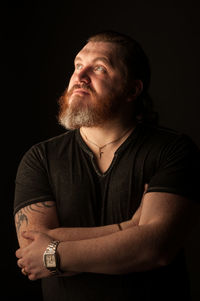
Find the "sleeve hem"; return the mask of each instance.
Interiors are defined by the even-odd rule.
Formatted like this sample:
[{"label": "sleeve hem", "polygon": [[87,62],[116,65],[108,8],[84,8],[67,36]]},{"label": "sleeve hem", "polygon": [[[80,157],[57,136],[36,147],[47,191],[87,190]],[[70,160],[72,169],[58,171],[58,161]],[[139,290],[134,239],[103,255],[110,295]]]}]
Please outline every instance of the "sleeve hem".
[{"label": "sleeve hem", "polygon": [[25,201],[21,203],[16,206],[15,207],[13,213],[14,216],[18,211],[24,207],[25,207],[32,204],[41,202],[50,201],[54,201],[54,200],[51,195],[44,195],[46,196],[41,196],[34,198],[30,199],[27,201]]},{"label": "sleeve hem", "polygon": [[184,192],[180,190],[170,187],[158,187],[154,186],[156,187],[151,187],[147,189],[146,193],[151,192],[158,192],[169,193],[177,195],[184,197],[188,199],[199,203],[199,199],[197,199],[197,197],[192,196],[191,193]]}]

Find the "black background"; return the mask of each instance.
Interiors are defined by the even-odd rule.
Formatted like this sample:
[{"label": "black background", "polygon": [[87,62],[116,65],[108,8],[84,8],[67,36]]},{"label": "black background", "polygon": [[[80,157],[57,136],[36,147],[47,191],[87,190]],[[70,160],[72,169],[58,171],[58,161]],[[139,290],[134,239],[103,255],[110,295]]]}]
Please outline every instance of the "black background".
[{"label": "black background", "polygon": [[[58,134],[64,131],[57,123],[56,116],[58,107],[57,101],[67,84],[73,69],[73,59],[82,46],[88,36],[94,32],[104,29],[116,30],[130,35],[140,42],[149,57],[152,70],[152,77],[150,93],[154,101],[155,110],[159,113],[160,124],[187,133],[200,147],[200,90],[199,77],[200,67],[200,22],[198,1],[120,1],[85,1],[77,2],[70,0],[65,2],[53,1],[8,1],[1,5],[1,50],[3,50],[1,66],[2,79],[1,124],[2,174],[3,193],[1,203],[1,250],[3,251],[1,263],[1,272],[4,278],[3,289],[4,300],[10,300],[13,296],[23,299],[27,296],[31,297],[40,296],[39,282],[29,282],[21,273],[17,267],[14,253],[18,246],[17,244],[12,212],[13,208],[14,183],[17,167],[22,156],[27,149],[35,143]],[[199,257],[200,250],[199,230],[197,229],[191,239],[187,254],[188,267],[190,275],[193,300],[200,300],[199,277],[200,262]]]}]

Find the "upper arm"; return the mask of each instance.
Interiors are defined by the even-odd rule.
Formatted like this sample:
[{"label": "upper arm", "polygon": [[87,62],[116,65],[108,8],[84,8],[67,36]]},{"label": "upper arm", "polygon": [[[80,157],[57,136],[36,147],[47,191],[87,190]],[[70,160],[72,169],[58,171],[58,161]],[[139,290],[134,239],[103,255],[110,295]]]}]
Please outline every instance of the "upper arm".
[{"label": "upper arm", "polygon": [[39,202],[28,205],[22,208],[16,212],[15,217],[15,224],[18,238],[19,244],[21,247],[26,245],[28,243],[20,234],[24,231],[31,230],[45,232],[49,230],[50,229],[58,227],[59,225],[56,209],[56,203],[53,201],[42,201],[44,202]]},{"label": "upper arm", "polygon": [[164,256],[166,258],[170,260],[184,245],[186,239],[192,228],[197,220],[197,216],[199,213],[197,205],[192,201],[184,197],[177,195],[169,193],[159,192],[149,192],[144,195],[140,218],[139,222],[139,226],[146,225],[151,225],[151,229],[155,232],[156,242],[155,240],[155,245]]},{"label": "upper arm", "polygon": [[[155,168],[148,180],[148,187],[142,199],[141,212],[139,219],[139,226],[148,226],[152,229],[155,239],[152,243],[169,257],[173,257],[178,250],[184,246],[187,237],[194,225],[199,215],[199,182],[200,160],[200,155],[199,150],[193,142],[189,138],[184,135],[180,135],[164,144],[161,151],[157,157]],[[151,170],[151,165],[147,167]]]},{"label": "upper arm", "polygon": [[58,221],[55,198],[50,181],[50,175],[47,156],[44,146],[39,144],[33,147],[26,152],[21,161],[18,168],[15,183],[14,213],[15,217],[15,222],[18,239],[20,246],[24,246],[27,242],[21,235],[22,231],[31,230],[46,232],[47,230],[58,226]]}]

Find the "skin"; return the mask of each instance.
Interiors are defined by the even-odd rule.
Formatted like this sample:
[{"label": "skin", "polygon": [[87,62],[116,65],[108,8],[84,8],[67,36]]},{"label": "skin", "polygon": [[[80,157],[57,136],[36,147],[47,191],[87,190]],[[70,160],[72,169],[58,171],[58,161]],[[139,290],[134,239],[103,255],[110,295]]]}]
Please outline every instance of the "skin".
[{"label": "skin", "polygon": [[[24,207],[16,213],[15,221],[20,248],[16,251],[17,263],[20,268],[24,267],[29,279],[33,280],[50,276],[49,271],[43,266],[43,254],[49,242],[53,239],[62,241],[58,247],[58,253],[60,257],[60,267],[65,272],[64,276],[71,276],[75,273],[89,272],[111,274],[122,274],[137,271],[144,271],[152,269],[168,264],[184,245],[186,236],[192,228],[196,210],[193,202],[175,194],[153,192],[144,194],[139,208],[130,220],[121,222],[122,232],[116,224],[101,227],[87,228],[63,228],[59,226],[55,205],[53,201],[38,203]],[[96,42],[89,42],[79,53],[75,60],[75,69],[69,84],[69,90],[76,84],[83,83],[93,88],[97,94],[106,97],[112,91],[118,93],[123,83],[126,72],[118,54],[116,46],[110,43]],[[101,172],[105,172],[110,165],[115,151],[127,137],[134,128],[130,108],[133,108],[134,101],[142,90],[142,84],[140,80],[132,82],[132,88],[123,101],[123,109],[119,110],[113,118],[98,126],[89,128],[85,127],[80,128],[89,139],[100,146],[121,136],[124,131],[131,127],[130,131],[121,140],[105,149],[106,155],[99,160],[98,155],[98,149],[83,138],[96,156],[96,162]],[[95,101],[89,93],[80,88],[71,95],[69,102],[80,101],[86,102]]]}]

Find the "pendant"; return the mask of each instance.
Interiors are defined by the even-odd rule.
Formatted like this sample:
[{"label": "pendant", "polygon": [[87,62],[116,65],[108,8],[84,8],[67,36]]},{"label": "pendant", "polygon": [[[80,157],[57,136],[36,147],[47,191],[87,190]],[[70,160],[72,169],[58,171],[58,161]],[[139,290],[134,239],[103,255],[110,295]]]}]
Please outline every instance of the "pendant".
[{"label": "pendant", "polygon": [[99,156],[100,160],[103,153],[103,151],[99,150]]}]

